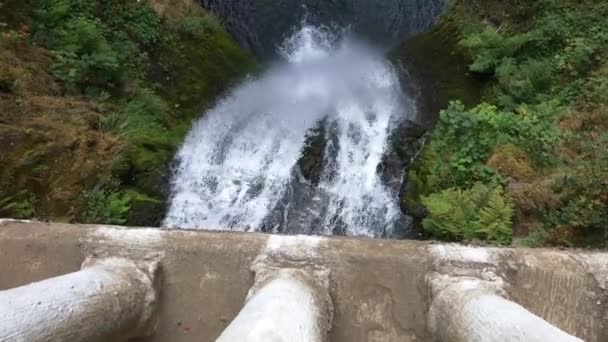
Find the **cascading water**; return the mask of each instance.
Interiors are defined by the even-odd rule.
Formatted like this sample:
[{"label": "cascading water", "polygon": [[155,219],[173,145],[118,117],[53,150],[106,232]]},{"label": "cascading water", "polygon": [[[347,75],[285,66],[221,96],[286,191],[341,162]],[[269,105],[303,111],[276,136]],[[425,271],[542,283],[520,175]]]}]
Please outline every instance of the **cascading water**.
[{"label": "cascading water", "polygon": [[[169,227],[232,230],[382,236],[390,235],[399,226],[408,225],[399,208],[397,189],[391,189],[383,184],[378,170],[387,148],[390,132],[403,120],[414,115],[414,107],[400,89],[398,76],[390,63],[381,55],[349,38],[346,34],[334,35],[324,28],[304,26],[284,42],[280,51],[285,60],[273,66],[262,76],[247,81],[235,89],[194,125],[177,157],[177,167],[172,183],[173,195],[164,224]],[[320,127],[323,132],[323,147],[319,180],[313,184],[302,177],[299,164],[312,132]]]}]

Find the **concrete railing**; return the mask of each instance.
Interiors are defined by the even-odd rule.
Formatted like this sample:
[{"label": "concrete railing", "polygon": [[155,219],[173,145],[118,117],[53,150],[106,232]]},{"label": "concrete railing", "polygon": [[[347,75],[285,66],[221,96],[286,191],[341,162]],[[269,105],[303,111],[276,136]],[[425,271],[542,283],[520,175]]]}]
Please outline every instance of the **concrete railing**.
[{"label": "concrete railing", "polygon": [[302,342],[323,342],[327,340],[327,334],[331,323],[326,315],[330,303],[324,299],[327,294],[328,288],[314,286],[308,275],[297,269],[280,269],[271,273],[267,279],[257,280],[243,309],[220,336],[216,342],[265,342],[269,341]]},{"label": "concrete railing", "polygon": [[154,285],[157,263],[147,263],[141,268],[131,261],[117,258],[99,260],[88,259],[84,264],[82,270],[9,290],[0,291],[0,341],[69,341],[73,342],[125,340],[134,337],[147,337],[154,331],[157,290]]},{"label": "concrete railing", "polygon": [[103,226],[80,226],[0,220],[0,341],[120,341],[135,337],[147,341],[217,341],[221,342],[290,341],[350,341],[515,341],[600,342],[608,340],[608,311],[604,302],[607,297],[608,254],[572,251],[484,248],[421,242],[249,234],[131,229]]},{"label": "concrete railing", "polygon": [[506,299],[485,288],[478,280],[462,279],[454,282],[435,294],[431,305],[429,321],[429,328],[437,340],[455,342],[499,342],[503,341],[554,342],[581,342],[583,341],[561,330],[535,315],[520,305]]}]

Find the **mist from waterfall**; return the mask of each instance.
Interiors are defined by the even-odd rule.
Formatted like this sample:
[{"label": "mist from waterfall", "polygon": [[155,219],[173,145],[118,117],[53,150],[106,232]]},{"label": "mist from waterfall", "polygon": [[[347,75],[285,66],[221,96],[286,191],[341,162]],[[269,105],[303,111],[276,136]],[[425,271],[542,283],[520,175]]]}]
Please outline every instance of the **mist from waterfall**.
[{"label": "mist from waterfall", "polygon": [[[401,90],[397,73],[385,57],[353,39],[346,32],[332,33],[328,28],[304,26],[284,42],[280,49],[283,60],[270,67],[263,75],[247,80],[224,97],[195,124],[177,155],[177,165],[172,181],[171,201],[164,225],[168,227],[193,229],[291,232],[289,227],[298,226],[297,232],[315,231],[324,234],[341,234],[361,236],[382,236],[403,221],[396,190],[387,188],[382,182],[378,173],[391,131],[400,121],[414,115],[413,107]],[[309,133],[324,122],[325,138],[322,175],[311,196],[311,201],[304,203],[285,203],[293,189],[294,180],[302,174],[297,170]],[[279,208],[282,213],[282,220],[270,220],[268,216]],[[315,221],[289,221],[294,216],[316,217]]]}]

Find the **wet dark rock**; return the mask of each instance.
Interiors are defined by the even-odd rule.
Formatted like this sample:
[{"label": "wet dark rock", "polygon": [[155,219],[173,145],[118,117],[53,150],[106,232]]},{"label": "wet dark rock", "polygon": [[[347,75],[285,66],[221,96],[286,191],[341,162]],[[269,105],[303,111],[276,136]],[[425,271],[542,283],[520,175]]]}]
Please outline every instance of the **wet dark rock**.
[{"label": "wet dark rock", "polygon": [[298,163],[302,176],[313,184],[318,186],[324,167],[324,152],[327,147],[327,136],[325,128],[325,120],[318,124],[315,128],[310,131],[306,140],[302,155]]},{"label": "wet dark rock", "polygon": [[415,95],[418,109],[418,123],[425,128],[430,130],[434,125],[441,110],[447,107],[450,101],[459,100],[468,106],[478,103],[482,95],[484,80],[469,72],[470,61],[466,53],[458,43],[461,39],[459,29],[449,11],[441,19],[431,30],[415,35],[404,41],[390,53],[390,59],[401,68],[402,87],[409,93]]},{"label": "wet dark rock", "polygon": [[404,120],[394,129],[389,138],[389,148],[377,170],[384,184],[394,191],[399,192],[404,178],[404,171],[410,167],[418,153],[420,152],[424,144],[426,130],[416,123],[409,120]]}]

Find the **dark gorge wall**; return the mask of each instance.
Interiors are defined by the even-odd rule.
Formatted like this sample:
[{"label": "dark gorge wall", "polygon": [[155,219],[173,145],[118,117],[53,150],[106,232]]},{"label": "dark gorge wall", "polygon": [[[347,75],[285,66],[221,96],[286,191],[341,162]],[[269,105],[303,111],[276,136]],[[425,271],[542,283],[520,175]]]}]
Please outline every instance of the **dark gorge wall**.
[{"label": "dark gorge wall", "polygon": [[276,52],[276,48],[304,18],[308,23],[351,28],[357,36],[373,44],[386,48],[393,48],[414,34],[427,30],[436,22],[444,6],[444,0],[249,0],[201,0],[203,6],[221,18],[230,32],[240,44],[261,57],[270,57]]}]

